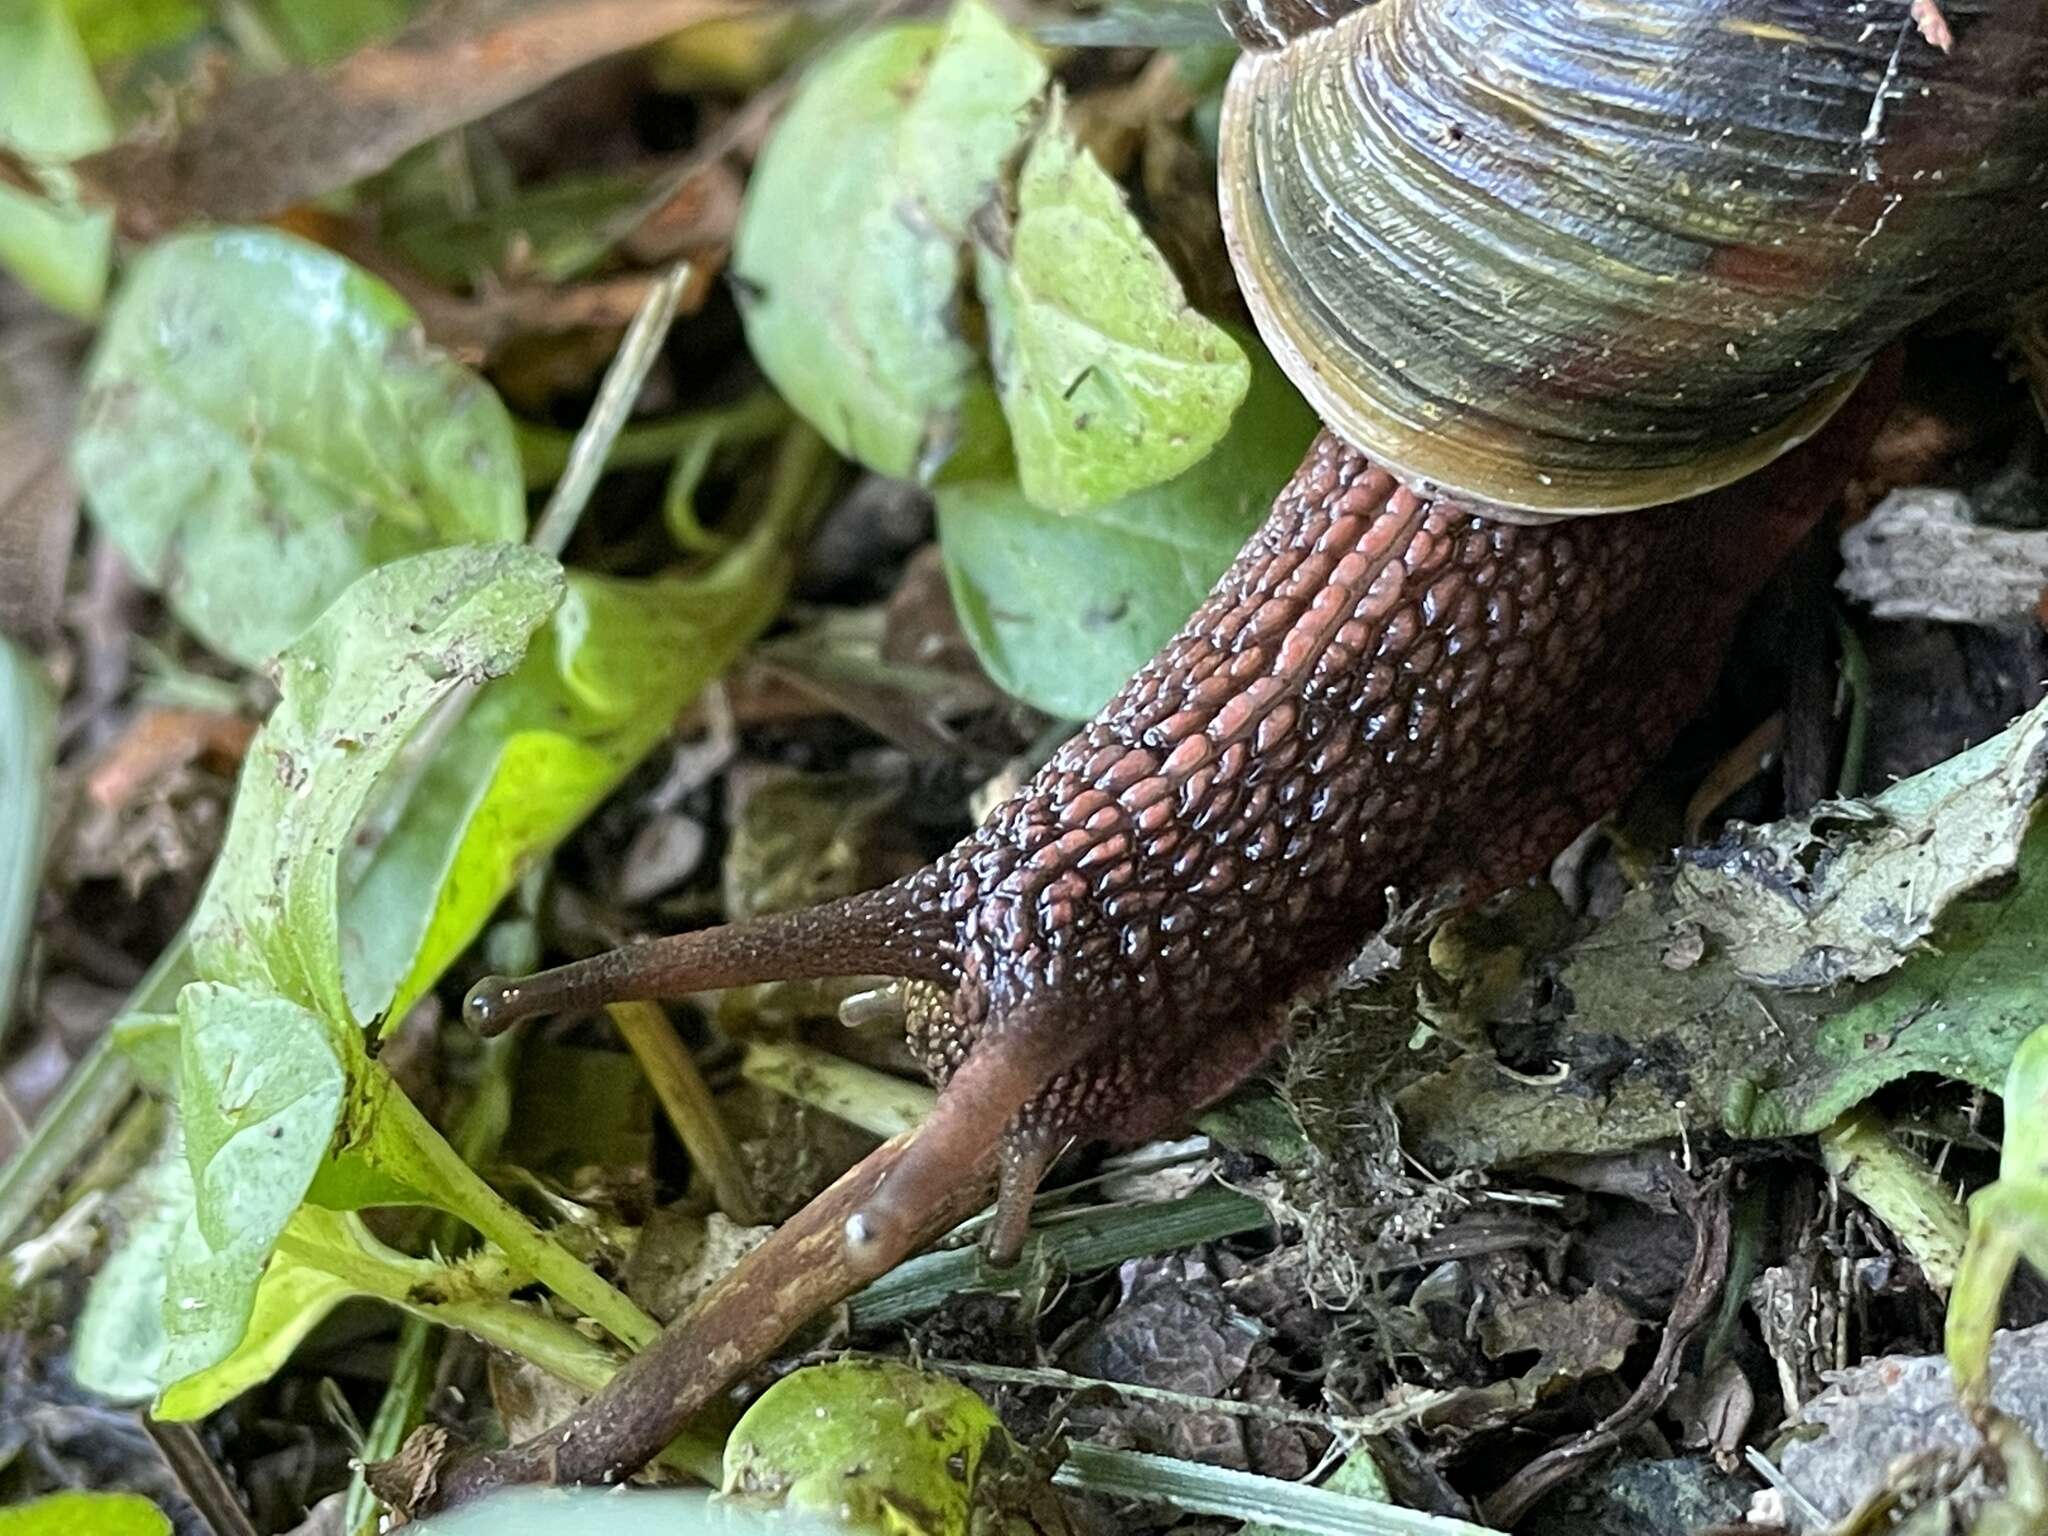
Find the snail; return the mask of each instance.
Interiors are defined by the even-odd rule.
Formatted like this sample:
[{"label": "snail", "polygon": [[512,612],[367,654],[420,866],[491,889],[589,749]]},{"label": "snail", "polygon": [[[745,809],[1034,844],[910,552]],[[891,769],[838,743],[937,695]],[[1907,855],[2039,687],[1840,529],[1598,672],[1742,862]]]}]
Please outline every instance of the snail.
[{"label": "snail", "polygon": [[1042,1171],[1074,1139],[1140,1140],[1172,1126],[1252,1073],[1283,1035],[1291,1001],[1325,983],[1399,905],[1444,888],[1466,905],[1530,876],[1623,797],[1703,704],[1746,602],[1833,502],[1881,424],[1896,387],[1898,338],[1931,315],[2041,282],[2048,267],[2048,0],[1950,0],[1930,43],[1904,0],[1224,0],[1244,52],[1227,87],[1220,191],[1228,245],[1261,335],[1327,424],[1258,531],[1181,632],[1023,786],[948,854],[895,884],[814,909],[655,940],[519,980],[486,977],[470,995],[467,1016],[488,1031],[534,1014],[781,979],[881,973],[910,981],[909,1041],[941,1089],[934,1115],[847,1225],[856,1246],[900,1249],[918,1213],[996,1152],[1001,1174],[990,1256],[1015,1257]]}]

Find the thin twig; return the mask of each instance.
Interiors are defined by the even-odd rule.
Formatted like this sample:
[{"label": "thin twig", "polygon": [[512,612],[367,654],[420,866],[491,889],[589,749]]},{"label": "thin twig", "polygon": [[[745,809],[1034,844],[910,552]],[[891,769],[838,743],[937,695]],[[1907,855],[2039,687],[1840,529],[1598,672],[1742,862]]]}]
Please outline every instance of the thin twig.
[{"label": "thin twig", "polygon": [[1711,1318],[1727,1272],[1731,1232],[1727,1170],[1702,1186],[1689,1189],[1673,1169],[1675,1189],[1695,1229],[1695,1251],[1651,1367],[1627,1401],[1595,1427],[1554,1447],[1525,1466],[1484,1504],[1487,1522],[1501,1529],[1511,1529],[1542,1495],[1592,1458],[1605,1454],[1663,1404],[1674,1388],[1686,1347],[1697,1330]]},{"label": "thin twig", "polygon": [[531,547],[558,558],[566,546],[604,469],[613,444],[626,422],[673,323],[694,274],[690,262],[676,263],[648,295],[634,318],[607,373],[584,426],[572,446],[567,465],[529,537]]},{"label": "thin twig", "polygon": [[707,1084],[664,1011],[653,1003],[632,1002],[610,1005],[606,1011],[638,1061],[666,1115],[696,1167],[703,1172],[720,1210],[734,1222],[749,1226],[761,1220],[759,1204]]},{"label": "thin twig", "polygon": [[1424,1391],[1372,1414],[1339,1415],[1288,1406],[1222,1398],[1075,1374],[1051,1367],[1016,1367],[928,1357],[920,1362],[929,1368],[966,1379],[1075,1392],[1102,1390],[1132,1401],[1154,1402],[1196,1413],[1213,1413],[1274,1423],[1304,1426],[1359,1438],[1381,1436],[1423,1417],[1458,1395],[1449,1391]]},{"label": "thin twig", "polygon": [[145,1416],[144,1427],[190,1502],[217,1536],[258,1536],[255,1526],[243,1508],[224,1472],[212,1459],[189,1423],[161,1422]]}]

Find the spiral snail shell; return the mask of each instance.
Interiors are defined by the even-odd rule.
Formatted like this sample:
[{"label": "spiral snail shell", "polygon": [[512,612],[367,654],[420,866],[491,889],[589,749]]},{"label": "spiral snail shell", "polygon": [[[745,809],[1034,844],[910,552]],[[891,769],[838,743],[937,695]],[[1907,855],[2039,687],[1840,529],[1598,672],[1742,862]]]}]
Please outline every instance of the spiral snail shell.
[{"label": "spiral snail shell", "polygon": [[1219,194],[1246,301],[1282,365],[1335,431],[1403,476],[1506,508],[1548,513],[1617,511],[1671,502],[1736,480],[1808,436],[1839,406],[1874,353],[1942,306],[2040,280],[2048,216],[2048,7],[2039,0],[1955,0],[1943,7],[1954,48],[1945,54],[1922,37],[1906,4],[1782,0],[1226,0],[1226,17],[1247,48],[1227,88]]}]

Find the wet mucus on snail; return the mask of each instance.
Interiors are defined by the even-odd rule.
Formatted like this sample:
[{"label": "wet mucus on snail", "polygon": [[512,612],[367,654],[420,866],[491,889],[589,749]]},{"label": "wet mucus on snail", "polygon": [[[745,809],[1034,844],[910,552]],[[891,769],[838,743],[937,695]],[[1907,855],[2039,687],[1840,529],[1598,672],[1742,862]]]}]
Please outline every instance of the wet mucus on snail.
[{"label": "wet mucus on snail", "polygon": [[1986,312],[2048,284],[2048,0],[1946,0],[1947,50],[1928,42],[1905,0],[1377,0],[1228,0],[1224,16],[1243,45],[1223,111],[1220,199],[1232,261],[1264,341],[1328,426],[1258,532],[1185,628],[1033,778],[946,856],[895,884],[811,910],[665,938],[472,992],[468,1016],[488,1030],[534,1014],[781,979],[878,973],[911,981],[910,1043],[942,1090],[934,1115],[848,1225],[858,1251],[893,1258],[941,1193],[999,1155],[992,1254],[1015,1255],[1045,1166],[1075,1139],[1135,1140],[1171,1127],[1251,1073],[1283,1035],[1288,1003],[1325,982],[1388,915],[1388,896],[1448,887],[1468,902],[1529,876],[1630,789],[1702,699],[1745,601],[1835,499],[1885,414],[1898,338],[1940,312]]}]

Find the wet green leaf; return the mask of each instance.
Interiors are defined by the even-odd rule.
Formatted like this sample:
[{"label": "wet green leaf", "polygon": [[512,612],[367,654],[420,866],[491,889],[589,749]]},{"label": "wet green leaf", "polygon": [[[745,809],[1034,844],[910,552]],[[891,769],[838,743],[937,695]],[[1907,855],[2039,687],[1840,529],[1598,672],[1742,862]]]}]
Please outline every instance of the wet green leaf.
[{"label": "wet green leaf", "polygon": [[394,1022],[472,940],[523,871],[545,855],[668,734],[678,714],[774,619],[792,574],[797,530],[809,523],[825,489],[827,457],[816,437],[804,430],[787,437],[764,493],[767,510],[739,544],[700,574],[632,581],[574,572],[559,610],[516,672],[486,687],[431,765],[349,902],[346,962],[350,993],[364,1018],[381,1013]]},{"label": "wet green leaf", "polygon": [[938,490],[938,533],[963,628],[991,676],[1008,691],[1053,714],[1085,719],[1166,642],[1204,597],[1262,519],[1316,430],[1315,416],[1255,340],[1247,335],[1244,348],[1253,361],[1250,391],[1224,439],[1200,464],[1165,484],[1067,518],[1038,509],[1009,478],[943,486]]},{"label": "wet green leaf", "polygon": [[962,278],[970,219],[993,197],[1006,164],[1021,143],[1048,76],[1043,59],[978,0],[960,0],[945,26],[897,25],[870,32],[831,56],[810,74],[755,169],[734,246],[734,267],[752,351],[779,390],[839,451],[889,475],[933,477],[962,446],[984,455],[1001,436],[987,370],[962,325]]},{"label": "wet green leaf", "polygon": [[[1440,1166],[1497,1166],[1553,1155],[1619,1152],[1668,1138],[1684,1128],[1755,1138],[1816,1133],[1890,1083],[1923,1073],[1995,1091],[2048,1001],[2038,937],[2048,930],[2048,822],[2037,814],[2018,850],[2014,877],[1968,897],[1954,894],[1972,883],[1949,881],[1950,898],[1926,936],[1889,975],[1827,991],[1772,989],[1745,976],[1746,945],[1732,952],[1702,936],[1664,882],[1629,893],[1613,917],[1554,962],[1561,1011],[1545,1046],[1551,1067],[1534,1081],[1511,1076],[1485,1053],[1469,1053],[1401,1090],[1395,1099],[1407,1137],[1425,1160]],[[1977,750],[1902,782],[1876,803],[1893,806],[1949,801],[1960,779],[1986,786],[1985,764],[2008,759],[2016,742],[2030,755],[2048,710],[2044,705]],[[1911,860],[1949,869],[1965,845],[2003,859],[2003,838],[1986,838],[1983,817],[1960,816],[1931,825],[1926,842]],[[1874,811],[1834,813],[1816,869],[1870,841]],[[1365,992],[1392,1014],[1412,1006],[1413,978]],[[1819,834],[1803,822],[1759,832],[1767,842],[1796,847]],[[2023,797],[2039,793],[2038,779],[2023,777],[2007,787]],[[1871,865],[1880,872],[1896,865],[1900,849]],[[1597,1086],[1560,1092],[1559,1083]]]},{"label": "wet green leaf", "polygon": [[13,270],[32,291],[58,308],[86,317],[97,311],[103,297],[111,254],[112,214],[85,210],[76,203],[74,185],[60,164],[105,147],[113,140],[113,124],[76,26],[59,0],[16,0],[0,9],[0,143],[43,168],[46,197],[36,198],[10,187],[0,187],[0,265]]},{"label": "wet green leaf", "polygon": [[71,1360],[73,1378],[85,1389],[120,1402],[146,1401],[163,1386],[167,1337],[165,1307],[172,1253],[194,1209],[194,1186],[181,1132],[174,1120],[150,1165],[116,1195],[116,1207],[125,1229],[123,1238],[96,1273],[79,1318]]},{"label": "wet green leaf", "polygon": [[802,1368],[776,1383],[742,1415],[727,1444],[724,1498],[752,1507],[834,1516],[848,1532],[878,1536],[966,1536],[977,1504],[979,1475],[990,1452],[1014,1454],[999,1419],[975,1393],[946,1378],[891,1362],[851,1361]]},{"label": "wet green leaf", "polygon": [[447,543],[519,539],[525,526],[522,478],[509,416],[487,384],[425,343],[413,313],[394,292],[336,255],[272,230],[225,230],[167,240],[138,262],[113,306],[88,373],[74,459],[95,521],[198,636],[232,660],[258,663],[298,636],[359,574],[392,560]]},{"label": "wet green leaf", "polygon": [[51,1495],[0,1511],[0,1536],[170,1536],[172,1522],[147,1499],[137,1494],[70,1491]]},{"label": "wet green leaf", "polygon": [[430,552],[377,569],[357,583],[279,662],[280,702],[250,749],[223,852],[193,922],[193,951],[199,974],[288,998],[338,1021],[350,1018],[340,967],[336,881],[339,856],[376,782],[419,722],[458,690],[507,673],[517,664],[533,631],[561,601],[562,577],[554,560],[517,546],[496,544]]},{"label": "wet green leaf", "polygon": [[1189,307],[1177,279],[1130,212],[1116,183],[1074,139],[1056,109],[1034,141],[1017,180],[1015,216],[1000,245],[984,239],[977,249],[978,288],[990,322],[992,359],[1023,493],[1035,504],[1062,513],[1094,508],[1171,479],[1200,462],[1223,436],[1250,383],[1250,363],[1227,332]]},{"label": "wet green leaf", "polygon": [[336,1129],[348,1081],[327,1026],[312,1012],[286,999],[255,997],[229,986],[199,981],[178,996],[183,1042],[179,1098],[194,1193],[193,1210],[172,1247],[164,1301],[165,1379],[174,1381],[218,1363],[235,1349],[246,1331],[258,1284],[276,1238],[306,1195]]},{"label": "wet green leaf", "polygon": [[18,969],[32,925],[43,860],[44,814],[55,742],[55,709],[37,661],[5,636],[0,634],[0,805],[10,808],[0,823],[0,1039],[6,1035],[11,1003],[17,991]]},{"label": "wet green leaf", "polygon": [[210,22],[208,9],[197,0],[64,0],[64,7],[72,18],[89,56],[99,64],[123,59],[188,38]]}]

